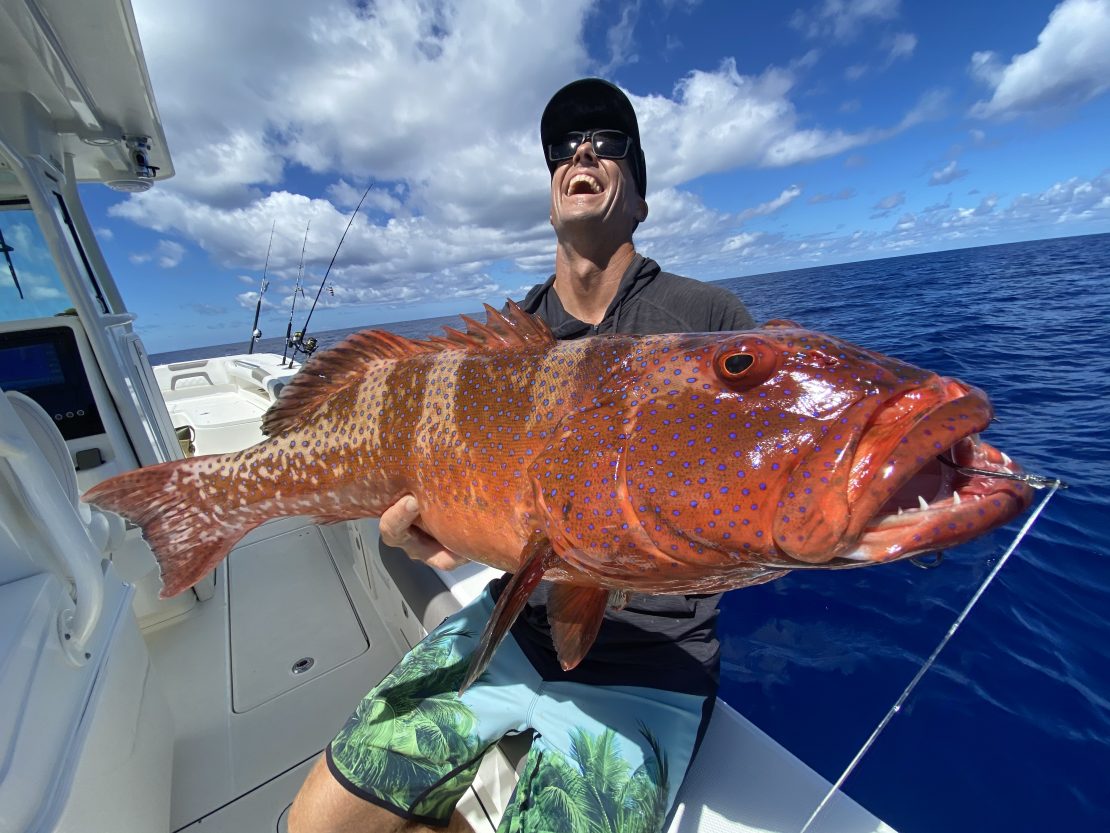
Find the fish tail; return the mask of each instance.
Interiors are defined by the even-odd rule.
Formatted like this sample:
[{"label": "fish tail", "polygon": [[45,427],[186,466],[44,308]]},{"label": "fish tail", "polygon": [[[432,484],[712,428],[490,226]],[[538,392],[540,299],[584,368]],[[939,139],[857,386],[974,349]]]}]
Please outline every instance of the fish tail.
[{"label": "fish tail", "polygon": [[97,484],[82,496],[85,502],[116,513],[142,528],[144,538],[149,545],[159,566],[163,586],[159,597],[169,598],[193,586],[212,570],[247,532],[263,520],[252,521],[241,515],[220,518],[223,509],[206,500],[190,475],[210,465],[211,455],[163,463],[127,472]]}]

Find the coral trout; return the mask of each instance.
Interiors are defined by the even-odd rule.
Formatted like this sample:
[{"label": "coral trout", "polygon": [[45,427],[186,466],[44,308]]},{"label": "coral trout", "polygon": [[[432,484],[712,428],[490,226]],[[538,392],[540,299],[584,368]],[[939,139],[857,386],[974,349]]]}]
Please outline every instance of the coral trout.
[{"label": "coral trout", "polygon": [[251,528],[278,516],[310,515],[323,524],[378,515],[407,493],[419,499],[422,529],[456,553],[515,574],[501,596],[465,684],[476,678],[542,577],[556,582],[547,607],[561,665],[571,669],[583,658],[596,636],[607,603],[629,592],[672,594],[715,592],[768,581],[794,568],[857,566],[885,562],[959,545],[1010,520],[1030,504],[1033,492],[1023,482],[960,470],[1007,474],[1021,469],[977,436],[993,419],[988,398],[975,388],[782,320],[745,332],[638,336],[610,335],[557,343],[546,326],[510,303],[503,313],[488,307],[485,324],[467,319],[467,330],[415,342],[381,331],[364,331],[307,361],[263,419],[267,440],[243,451],[163,463],[117,476],[90,489],[85,500],[140,524],[161,568],[164,597],[184,591],[212,569]]}]

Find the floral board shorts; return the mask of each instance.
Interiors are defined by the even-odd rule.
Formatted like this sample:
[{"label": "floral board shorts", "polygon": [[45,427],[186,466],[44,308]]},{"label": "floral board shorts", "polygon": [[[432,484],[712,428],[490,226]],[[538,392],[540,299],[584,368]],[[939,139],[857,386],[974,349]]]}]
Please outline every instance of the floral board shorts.
[{"label": "floral board shorts", "polygon": [[711,709],[705,696],[631,686],[603,686],[542,679],[510,635],[499,645],[486,672],[461,697],[457,692],[481,633],[494,609],[488,589],[477,601],[453,615],[413,648],[378,686],[368,693],[325,752],[331,774],[353,794],[420,823],[446,826],[455,806],[473,780],[483,755],[506,734],[533,733],[533,742],[520,778],[498,833],[585,833],[596,830],[618,830],[624,833],[656,833],[663,830]]}]

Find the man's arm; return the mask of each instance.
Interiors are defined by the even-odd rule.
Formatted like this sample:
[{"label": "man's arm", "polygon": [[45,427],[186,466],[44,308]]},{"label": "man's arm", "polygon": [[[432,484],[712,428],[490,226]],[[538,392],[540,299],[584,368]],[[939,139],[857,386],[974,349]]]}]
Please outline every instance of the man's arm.
[{"label": "man's arm", "polygon": [[403,549],[409,557],[441,570],[452,570],[469,561],[465,558],[446,549],[419,527],[420,513],[418,501],[410,495],[402,498],[382,514],[379,525],[382,541],[389,545]]}]

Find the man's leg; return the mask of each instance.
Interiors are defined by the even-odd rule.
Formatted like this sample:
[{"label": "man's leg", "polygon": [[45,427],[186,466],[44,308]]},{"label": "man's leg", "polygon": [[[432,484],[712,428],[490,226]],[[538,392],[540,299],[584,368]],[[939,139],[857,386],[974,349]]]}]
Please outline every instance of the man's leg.
[{"label": "man's leg", "polygon": [[506,733],[522,731],[541,679],[513,641],[508,640],[498,649],[486,671],[462,696],[457,693],[493,604],[488,592],[447,620],[406,655],[395,669],[361,701],[304,783],[290,814],[290,830],[300,833],[350,830],[419,830],[423,827],[404,827],[404,820],[440,829],[467,830],[453,818],[456,803],[469,786],[486,751]]},{"label": "man's leg", "polygon": [[670,821],[677,793],[705,729],[715,698],[632,686],[600,686],[561,682],[544,682],[530,721],[537,734],[512,801],[498,829],[499,833],[520,833],[524,831],[557,831],[561,833],[585,833],[597,829],[661,833]]},{"label": "man's leg", "polygon": [[329,771],[325,757],[321,756],[316,762],[291,808],[288,819],[288,833],[371,833],[473,833],[472,828],[456,810],[447,827],[431,827],[404,819],[389,810],[357,797],[336,781]]}]

